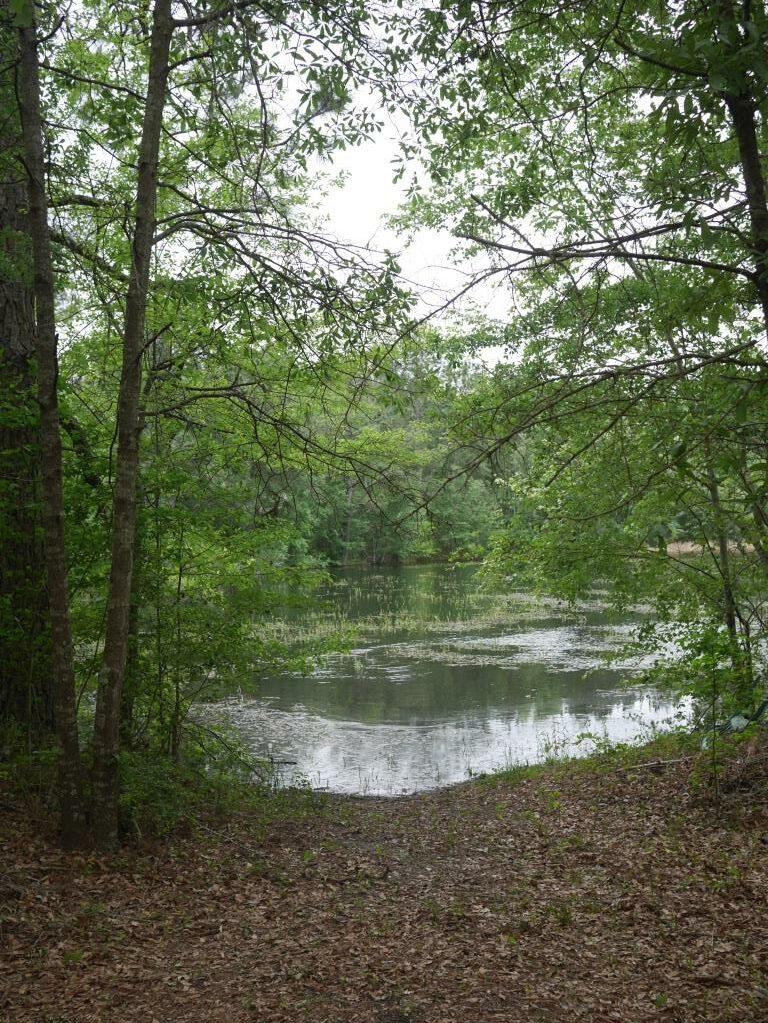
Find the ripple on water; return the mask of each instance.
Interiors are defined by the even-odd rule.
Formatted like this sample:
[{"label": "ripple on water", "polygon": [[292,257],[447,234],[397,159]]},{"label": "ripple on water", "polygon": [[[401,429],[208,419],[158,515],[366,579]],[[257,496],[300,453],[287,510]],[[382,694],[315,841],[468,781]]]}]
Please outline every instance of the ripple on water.
[{"label": "ripple on water", "polygon": [[325,718],[297,705],[291,712],[271,708],[265,701],[230,699],[220,705],[255,751],[279,761],[296,761],[279,767],[285,783],[307,781],[311,786],[349,794],[393,795],[426,790],[469,779],[473,775],[520,763],[537,762],[556,752],[588,753],[594,743],[578,737],[585,733],[618,741],[630,741],[651,724],[662,726],[673,708],[650,692],[613,692],[601,713],[563,700],[560,712],[543,718],[521,709],[503,718],[474,718],[469,714],[458,720],[407,724],[369,724]]},{"label": "ripple on water", "polygon": [[[357,605],[363,640],[353,651],[328,655],[312,675],[288,674],[260,680],[260,698],[232,698],[199,713],[228,716],[256,755],[296,763],[282,765],[286,782],[304,778],[314,786],[341,792],[392,795],[463,781],[470,775],[521,762],[534,762],[559,751],[588,752],[592,741],[579,738],[585,734],[624,742],[668,722],[676,709],[668,698],[641,685],[621,689],[620,682],[650,665],[652,658],[629,658],[621,653],[639,619],[620,621],[610,619],[600,598],[564,611],[558,601],[534,601],[526,595],[468,596],[460,587],[473,585],[471,574],[430,566],[381,575],[387,590],[375,609],[364,605],[369,580],[362,576],[343,592],[355,598],[342,611],[353,619]],[[370,615],[397,594],[409,632],[377,632],[369,629]],[[459,604],[440,603],[440,617],[424,617],[420,634],[412,628],[423,608],[437,606],[423,590],[428,586],[460,595]],[[408,592],[427,602],[408,606]],[[405,580],[412,590],[398,589],[399,581]]]}]

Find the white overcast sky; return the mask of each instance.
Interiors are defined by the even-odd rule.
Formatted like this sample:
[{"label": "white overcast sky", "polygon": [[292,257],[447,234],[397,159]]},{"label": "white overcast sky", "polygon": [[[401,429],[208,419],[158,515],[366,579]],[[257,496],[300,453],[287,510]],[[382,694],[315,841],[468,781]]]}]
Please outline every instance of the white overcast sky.
[{"label": "white overcast sky", "polygon": [[[328,218],[330,230],[338,239],[380,251],[386,249],[398,254],[404,275],[420,296],[419,311],[426,312],[437,308],[466,285],[468,278],[466,262],[462,268],[452,265],[451,251],[455,242],[447,232],[420,230],[409,246],[406,238],[395,233],[385,223],[385,218],[395,212],[404,197],[405,183],[393,183],[393,160],[397,153],[397,141],[383,134],[376,139],[337,155],[331,169],[346,174],[345,185],[332,191],[321,203],[321,210]],[[473,290],[472,295],[458,304],[458,312],[468,312],[471,306],[480,307],[489,316],[502,319],[509,315],[510,296],[504,287],[481,286]]]}]

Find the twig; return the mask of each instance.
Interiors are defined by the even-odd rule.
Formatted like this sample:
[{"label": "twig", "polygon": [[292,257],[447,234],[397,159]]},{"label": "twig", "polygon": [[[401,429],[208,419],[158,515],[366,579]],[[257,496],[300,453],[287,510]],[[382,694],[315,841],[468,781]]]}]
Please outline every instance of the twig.
[{"label": "twig", "polygon": [[695,759],[695,755],[691,754],[683,757],[642,763],[618,768],[612,773],[618,773],[646,769],[655,769],[684,762]]}]

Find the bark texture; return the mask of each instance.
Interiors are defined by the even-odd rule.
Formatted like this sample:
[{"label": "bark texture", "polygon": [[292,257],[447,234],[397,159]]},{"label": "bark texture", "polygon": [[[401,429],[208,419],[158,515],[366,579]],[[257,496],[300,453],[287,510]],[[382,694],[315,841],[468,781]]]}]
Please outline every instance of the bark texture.
[{"label": "bark texture", "polygon": [[[752,253],[755,266],[755,281],[766,331],[768,334],[768,195],[758,133],[758,106],[754,83],[755,79],[742,70],[734,75],[723,98],[733,127],[738,147],[741,168],[750,220]],[[721,41],[732,51],[731,56],[735,63],[741,49],[754,48],[738,18],[742,15],[749,21],[748,8],[739,8],[739,17],[731,0],[720,0],[716,5]]]},{"label": "bark texture", "polygon": [[173,29],[170,0],[156,0],[153,13],[147,95],[139,152],[132,259],[126,303],[121,376],[118,406],[118,447],[113,508],[111,562],[104,655],[99,678],[94,738],[93,795],[95,841],[100,848],[113,848],[118,842],[118,749],[121,699],[128,651],[138,478],[142,357],[155,218],[159,152],[169,67],[169,49]]},{"label": "bark texture", "polygon": [[27,188],[22,158],[21,124],[17,107],[14,81],[18,34],[0,23],[0,101],[8,113],[0,122],[0,722],[23,729],[29,745],[53,732],[54,724],[50,633],[40,515],[40,433],[35,391],[34,316],[29,228],[26,216]]},{"label": "bark texture", "polygon": [[42,515],[50,609],[56,726],[59,745],[59,783],[62,837],[65,847],[76,847],[86,842],[86,822],[83,803],[72,643],[69,609],[64,523],[62,452],[58,403],[58,366],[54,298],[54,283],[45,177],[36,28],[34,24],[19,29],[18,90],[28,191],[28,221],[33,253],[36,342],[42,461],[41,481],[43,501]]}]

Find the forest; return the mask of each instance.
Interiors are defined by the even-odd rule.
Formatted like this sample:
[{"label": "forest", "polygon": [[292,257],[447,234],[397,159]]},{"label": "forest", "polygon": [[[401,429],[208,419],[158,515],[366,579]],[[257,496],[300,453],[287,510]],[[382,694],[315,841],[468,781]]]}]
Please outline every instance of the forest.
[{"label": "forest", "polygon": [[[765,741],[768,532],[768,15],[761,0],[99,0],[0,0],[0,958],[0,1006],[14,1023],[137,1019],[469,1023],[578,1020],[756,1021],[765,1018],[764,870],[768,815]],[[614,610],[644,609],[631,646],[652,660],[643,677],[693,708],[683,733],[541,769],[518,763],[491,777],[396,800],[330,799],[265,783],[234,734],[209,727],[194,708],[236,687],[257,693],[260,675],[307,671],[350,642],[343,623],[314,633],[294,627],[338,570],[479,562],[478,578],[571,605],[596,593]],[[400,205],[387,219],[402,244],[379,248],[339,237],[322,204],[339,186],[339,157],[383,140],[396,127]],[[441,231],[461,282],[429,304],[404,267],[408,243]]]},{"label": "forest", "polygon": [[[768,22],[761,3],[437,2],[82,2],[69,7],[5,0],[0,8],[0,380],[0,718],[6,779],[25,758],[55,759],[61,840],[66,848],[118,846],[125,765],[165,763],[168,771],[204,753],[187,726],[189,707],[211,688],[316,658],[334,641],[289,645],[263,626],[287,608],[311,607],[318,584],[335,564],[483,560],[486,572],[571,600],[600,585],[620,608],[643,602],[657,611],[637,640],[652,651],[674,643],[679,655],[653,669],[663,683],[696,699],[716,721],[759,717],[764,701],[765,570],[768,559],[768,403],[765,367],[768,320],[768,205],[764,163]],[[334,155],[376,139],[389,116],[404,128],[394,174],[408,187],[393,221],[404,237],[438,226],[451,234],[467,283],[426,316],[394,253],[346,243],[322,224],[317,196],[333,186]],[[505,294],[508,316],[482,313],[489,286]],[[479,296],[470,314],[459,298]]]}]

